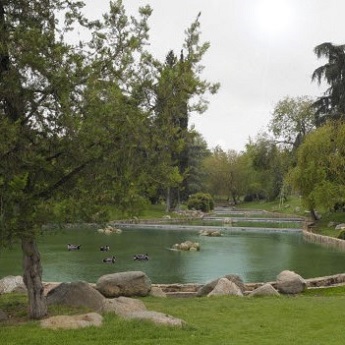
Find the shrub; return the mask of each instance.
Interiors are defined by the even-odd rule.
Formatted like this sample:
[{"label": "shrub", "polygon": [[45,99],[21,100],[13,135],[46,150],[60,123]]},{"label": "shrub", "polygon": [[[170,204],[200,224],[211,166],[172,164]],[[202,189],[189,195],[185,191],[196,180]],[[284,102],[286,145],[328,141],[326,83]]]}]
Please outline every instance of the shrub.
[{"label": "shrub", "polygon": [[190,209],[200,210],[204,212],[208,212],[214,209],[214,203],[213,199],[211,195],[207,193],[200,193],[200,192],[190,196],[187,202],[187,206],[189,210]]},{"label": "shrub", "polygon": [[262,193],[249,193],[251,194],[246,194],[244,197],[244,202],[249,202],[263,200],[265,199],[265,195]]},{"label": "shrub", "polygon": [[341,230],[338,235],[337,238],[340,239],[345,240],[345,230]]}]

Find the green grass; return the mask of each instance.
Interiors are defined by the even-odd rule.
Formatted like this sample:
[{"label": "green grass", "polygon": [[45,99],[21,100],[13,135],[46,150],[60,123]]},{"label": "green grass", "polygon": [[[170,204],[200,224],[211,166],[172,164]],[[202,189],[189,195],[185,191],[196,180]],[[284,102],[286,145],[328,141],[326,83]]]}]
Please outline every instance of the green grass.
[{"label": "green grass", "polygon": [[306,216],[305,211],[301,203],[301,198],[294,196],[290,196],[287,200],[282,203],[278,200],[270,201],[262,201],[244,202],[235,207],[239,209],[252,210],[266,210],[266,211],[290,215]]},{"label": "green grass", "polygon": [[[154,325],[149,322],[137,321],[125,321],[114,315],[109,314],[105,316],[103,327],[97,328],[90,328],[75,330],[61,330],[57,331],[41,329],[38,321],[33,321],[0,325],[0,336],[1,344],[11,345],[70,344],[127,344],[157,344],[162,345],[191,344],[230,344],[238,345],[245,344],[282,345],[295,344],[344,345],[343,322],[345,314],[345,291],[341,295],[313,296],[250,298],[246,297],[180,298],[169,298],[163,299],[150,297],[142,298],[148,309],[163,312],[187,321],[187,326],[181,329]],[[0,308],[5,309],[9,303],[17,303],[17,310],[24,308],[23,300],[17,301],[17,294],[10,297],[0,296]]]},{"label": "green grass", "polygon": [[233,223],[234,228],[235,227],[249,227],[268,228],[292,228],[294,229],[301,228],[301,224],[297,222],[274,222],[246,221],[237,221]]},{"label": "green grass", "polygon": [[341,285],[343,286],[337,286],[322,288],[313,288],[307,289],[304,293],[303,291],[303,296],[316,296],[323,297],[328,296],[326,297],[333,296],[345,296],[345,286]]},{"label": "green grass", "polygon": [[329,223],[332,222],[341,223],[345,223],[345,213],[341,212],[337,213],[333,212],[323,212],[325,213],[321,213],[322,218],[318,221],[316,223],[317,229],[313,232],[315,232],[322,235],[333,237],[337,237],[339,233],[339,230],[335,230],[335,226],[329,226]]},{"label": "green grass", "polygon": [[[309,215],[305,213],[305,209],[303,207],[299,198],[292,196],[286,201],[281,205],[278,200],[270,202],[262,201],[256,202],[242,203],[237,207],[241,209],[246,209],[250,210],[257,209],[265,210],[271,212],[276,212],[282,214],[293,214],[299,216],[308,217]],[[313,230],[313,232],[321,235],[333,237],[338,237],[339,231],[333,226],[329,226],[329,222],[345,223],[345,212],[331,212],[324,210],[319,210],[320,216],[321,214],[321,219],[315,222],[315,227]]]}]

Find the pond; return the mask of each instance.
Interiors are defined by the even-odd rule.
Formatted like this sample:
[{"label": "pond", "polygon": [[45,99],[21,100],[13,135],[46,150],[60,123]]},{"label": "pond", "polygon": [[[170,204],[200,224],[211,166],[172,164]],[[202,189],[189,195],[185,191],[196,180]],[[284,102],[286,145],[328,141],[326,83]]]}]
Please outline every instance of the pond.
[{"label": "pond", "polygon": [[[122,235],[113,234],[108,236],[89,229],[79,229],[59,231],[47,231],[37,240],[42,257],[44,281],[69,281],[82,280],[95,283],[101,275],[118,272],[138,270],[146,273],[153,283],[203,283],[227,274],[239,274],[244,282],[258,282],[275,280],[277,275],[283,270],[287,269],[295,271],[305,278],[309,278],[345,272],[345,252],[339,250],[326,248],[319,245],[305,242],[300,232],[279,232],[271,230],[257,232],[237,231],[223,231],[223,237],[208,237],[200,236],[197,230],[172,230],[147,228],[149,229],[124,229]],[[9,250],[2,250],[0,256],[0,278],[9,275],[22,274],[21,263],[21,254],[19,246]],[[200,252],[182,252],[169,250],[172,245],[188,240],[200,243],[201,248]],[[148,253],[150,258],[148,261],[133,261],[133,254]],[[67,251],[67,243],[81,244],[80,251]],[[103,258],[112,256],[116,255],[116,263],[108,264],[102,262]],[[104,245],[110,245],[110,251],[105,253],[98,249]]]}]

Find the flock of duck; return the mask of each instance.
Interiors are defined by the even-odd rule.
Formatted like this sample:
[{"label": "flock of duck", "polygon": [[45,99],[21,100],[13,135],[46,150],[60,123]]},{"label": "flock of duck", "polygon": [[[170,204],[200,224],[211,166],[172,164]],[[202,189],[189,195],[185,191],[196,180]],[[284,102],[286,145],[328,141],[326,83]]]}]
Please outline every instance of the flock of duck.
[{"label": "flock of duck", "polygon": [[[149,256],[146,252],[146,254],[137,254],[133,255],[133,260],[138,261],[147,261],[149,260]],[[79,250],[81,249],[81,245],[69,244],[67,244],[67,247],[68,251],[72,251]],[[103,263],[110,263],[114,264],[116,261],[116,257],[114,256],[110,256],[112,257],[107,257],[102,260]],[[110,246],[108,245],[104,245],[99,248],[99,250],[103,252],[107,252],[110,250]]]}]

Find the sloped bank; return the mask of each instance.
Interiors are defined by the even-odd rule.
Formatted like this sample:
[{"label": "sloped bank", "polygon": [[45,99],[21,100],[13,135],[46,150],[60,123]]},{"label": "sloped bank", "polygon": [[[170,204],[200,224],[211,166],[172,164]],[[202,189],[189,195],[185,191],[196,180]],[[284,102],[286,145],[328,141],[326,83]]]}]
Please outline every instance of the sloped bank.
[{"label": "sloped bank", "polygon": [[[192,283],[184,284],[175,283],[173,284],[151,284],[151,288],[160,288],[167,296],[182,297],[192,297],[196,295],[199,289],[208,284],[196,284]],[[340,273],[334,275],[304,279],[307,288],[323,288],[341,285],[345,285],[345,273]],[[8,276],[0,279],[0,295],[3,294],[13,292],[27,292],[21,276]],[[272,285],[272,287],[277,288],[277,281],[273,281],[269,282],[242,283],[243,287],[243,292],[246,294],[251,292],[258,288],[268,284]],[[61,282],[43,282],[44,291],[46,295],[53,289],[62,284]],[[96,284],[92,283],[88,283],[89,286],[96,288]],[[119,274],[129,273],[129,272],[123,272]]]},{"label": "sloped bank", "polygon": [[[152,287],[158,287],[164,291],[167,295],[176,296],[186,297],[195,295],[197,292],[204,284],[198,284],[190,283],[184,284],[175,283],[171,284],[152,284]],[[327,276],[305,279],[307,288],[322,288],[336,286],[345,284],[345,273],[338,274]],[[246,292],[250,292],[268,283],[269,284],[276,288],[276,281],[269,282],[262,282],[244,283],[244,287]],[[46,293],[61,283],[59,282],[44,282],[43,284],[45,288]],[[95,287],[95,284],[89,283],[89,285]]]},{"label": "sloped bank", "polygon": [[304,240],[315,243],[317,243],[324,246],[334,248],[338,248],[342,250],[345,250],[345,241],[341,239],[336,238],[317,234],[304,230],[303,232],[303,236]]}]

